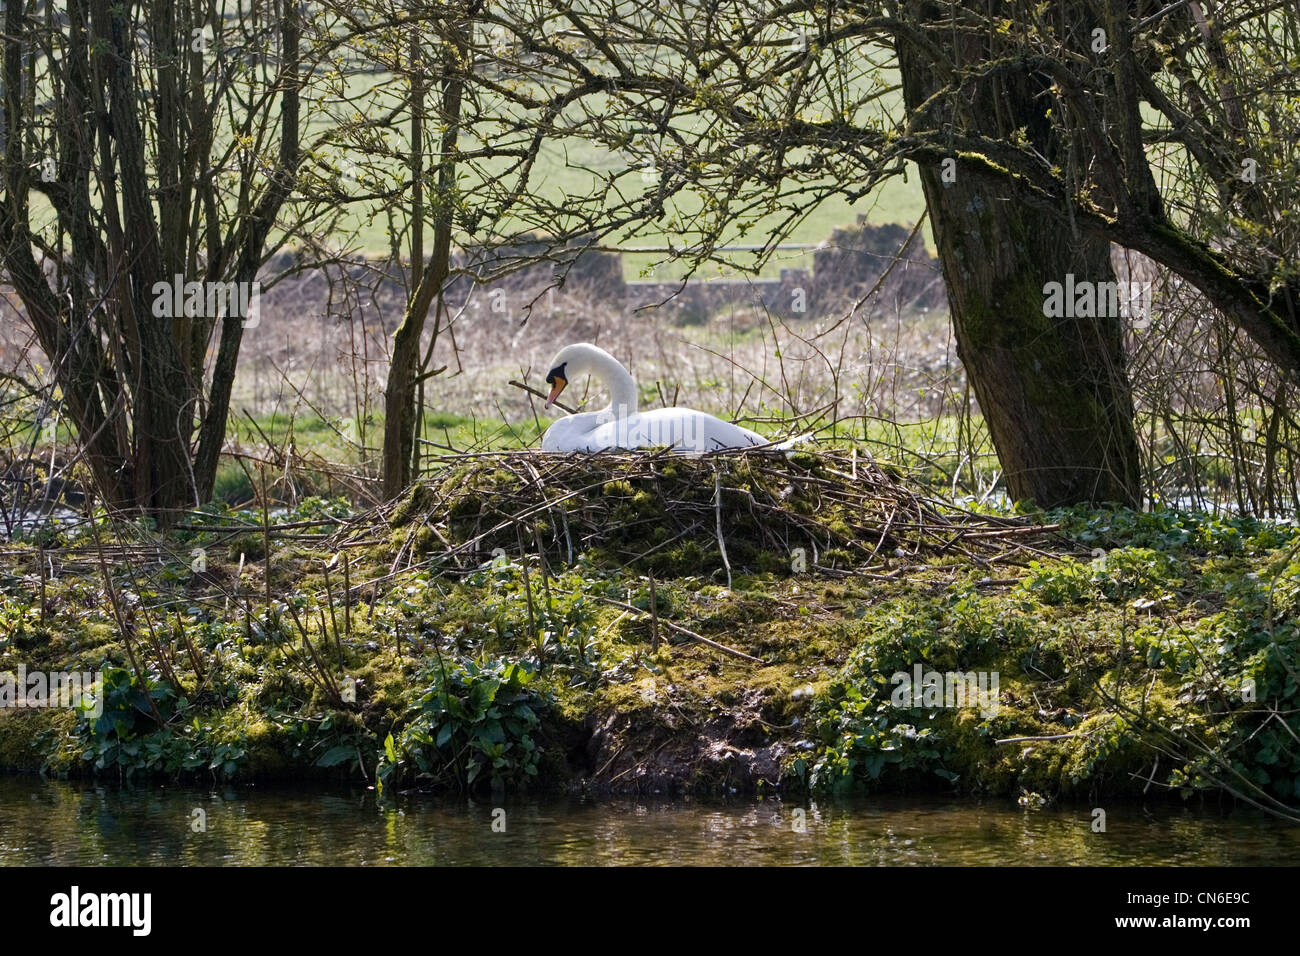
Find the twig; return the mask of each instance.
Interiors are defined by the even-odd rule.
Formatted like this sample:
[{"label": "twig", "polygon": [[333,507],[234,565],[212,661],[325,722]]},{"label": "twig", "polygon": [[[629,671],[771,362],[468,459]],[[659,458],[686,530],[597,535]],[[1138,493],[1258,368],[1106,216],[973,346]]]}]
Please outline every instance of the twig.
[{"label": "twig", "polygon": [[715,498],[716,532],[721,558],[727,573],[727,584],[728,590],[732,589],[732,573],[726,549],[725,539],[723,534],[721,505],[722,499],[721,478],[720,471],[714,470],[715,482]]},{"label": "twig", "polygon": [[[736,649],[712,640],[670,621],[661,621],[665,626],[674,631],[729,655],[766,666],[767,662]],[[648,612],[627,603],[597,595],[596,599],[601,602],[637,614],[647,614]]]},{"label": "twig", "polygon": [[652,651],[657,652],[659,648],[659,636],[657,606],[657,593],[655,580],[652,573],[649,577],[649,588],[651,623],[651,637]]},{"label": "twig", "polygon": [[[509,384],[544,400],[548,398],[548,393],[542,392],[527,385],[514,380],[510,380]],[[552,405],[572,414],[577,414],[577,410],[560,401],[557,399]]]}]

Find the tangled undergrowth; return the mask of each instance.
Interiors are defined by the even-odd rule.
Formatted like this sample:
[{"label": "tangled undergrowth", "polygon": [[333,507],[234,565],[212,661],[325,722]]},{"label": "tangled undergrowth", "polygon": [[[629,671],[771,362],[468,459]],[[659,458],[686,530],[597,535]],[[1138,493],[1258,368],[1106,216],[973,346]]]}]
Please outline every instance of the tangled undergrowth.
[{"label": "tangled undergrowth", "polygon": [[[340,503],[314,500],[279,515],[211,507],[167,534],[107,518],[36,528],[6,545],[0,565],[0,671],[99,671],[102,714],[66,709],[0,710],[0,765],[58,774],[362,778],[389,794],[413,788],[583,788],[618,791],[941,789],[1047,800],[1108,794],[1224,792],[1293,818],[1300,801],[1300,534],[1294,526],[1189,513],[1078,509],[1042,514],[971,515],[905,488],[869,460],[804,454],[688,460],[649,455],[554,459],[544,473],[533,456],[458,463],[382,511],[352,514]],[[998,680],[992,700],[946,700],[939,687],[978,674]],[[936,694],[899,692],[911,674],[934,676]]]},{"label": "tangled undergrowth", "polygon": [[571,565],[579,554],[598,564],[662,575],[691,574],[736,568],[778,573],[795,569],[834,574],[889,564],[890,560],[950,556],[989,566],[1015,554],[1069,552],[1071,543],[1053,534],[1053,527],[959,510],[917,490],[890,468],[854,451],[747,451],[692,457],[669,453],[546,454],[516,452],[450,456],[403,499],[354,519],[332,538],[337,548],[368,539],[377,520],[396,529],[397,566],[459,567],[490,554],[535,553]]}]

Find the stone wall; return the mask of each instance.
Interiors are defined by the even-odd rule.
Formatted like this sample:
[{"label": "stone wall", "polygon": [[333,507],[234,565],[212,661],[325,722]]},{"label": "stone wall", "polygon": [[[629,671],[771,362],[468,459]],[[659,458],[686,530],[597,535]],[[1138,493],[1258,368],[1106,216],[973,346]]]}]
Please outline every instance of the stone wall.
[{"label": "stone wall", "polygon": [[[502,272],[513,263],[544,255],[547,261],[532,263],[510,275],[487,283],[480,296],[498,288],[514,294],[543,288],[563,273],[565,292],[580,292],[587,300],[609,305],[619,303],[624,311],[648,308],[669,310],[680,324],[702,323],[724,309],[753,307],[787,320],[812,317],[846,311],[872,292],[869,309],[907,312],[945,307],[946,298],[938,261],[928,253],[919,234],[908,247],[909,228],[893,224],[874,226],[860,217],[856,227],[838,230],[813,253],[813,270],[783,269],[779,278],[716,278],[681,281],[625,280],[619,254],[570,248],[551,252],[541,241],[480,254],[464,254],[460,261],[485,275]],[[461,305],[470,289],[469,279],[461,278],[448,295],[452,304]]]},{"label": "stone wall", "polygon": [[909,229],[897,224],[873,226],[859,216],[857,227],[836,230],[828,242],[814,253],[814,273],[818,309],[825,313],[834,313],[851,307],[876,287],[883,275],[888,275],[875,293],[880,299],[878,305],[890,312],[946,307],[946,294],[938,261],[926,251],[923,235],[918,234],[908,246]]},{"label": "stone wall", "polygon": [[[855,227],[838,230],[813,252],[813,269],[782,269],[779,278],[694,279],[687,281],[625,280],[622,255],[573,245],[554,249],[540,238],[506,247],[456,250],[452,266],[482,278],[477,283],[468,275],[455,276],[445,292],[446,303],[454,313],[472,299],[471,312],[521,318],[526,305],[562,276],[561,295],[589,304],[594,312],[629,311],[652,308],[667,311],[679,325],[702,323],[723,311],[752,309],[788,320],[841,314],[875,290],[862,308],[869,313],[941,309],[947,304],[938,262],[926,250],[919,235],[901,255],[911,230],[895,224],[876,226],[861,220]],[[409,275],[375,261],[309,269],[278,283],[262,300],[265,315],[327,316],[347,313],[390,334],[402,318]],[[278,255],[266,271],[276,274],[294,265],[294,253]]]}]

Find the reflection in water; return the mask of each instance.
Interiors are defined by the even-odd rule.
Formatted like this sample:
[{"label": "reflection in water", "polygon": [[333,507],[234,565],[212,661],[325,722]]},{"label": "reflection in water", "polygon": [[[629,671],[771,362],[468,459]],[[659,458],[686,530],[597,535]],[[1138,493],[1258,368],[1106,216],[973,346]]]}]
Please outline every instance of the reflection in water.
[{"label": "reflection in water", "polygon": [[[1107,833],[1093,833],[1091,807],[1029,811],[1006,801],[982,803],[922,797],[880,797],[807,804],[757,801],[510,799],[494,802],[405,797],[397,809],[378,810],[373,792],[330,793],[249,788],[220,790],[98,787],[0,775],[0,859],[7,865],[63,864],[312,865],[615,864],[782,865],[1293,864],[1300,862],[1300,830],[1252,812],[1117,804],[1107,806]],[[505,809],[505,832],[493,832],[493,809]],[[795,808],[805,807],[806,832],[794,832]],[[194,832],[200,810],[207,829]]]}]

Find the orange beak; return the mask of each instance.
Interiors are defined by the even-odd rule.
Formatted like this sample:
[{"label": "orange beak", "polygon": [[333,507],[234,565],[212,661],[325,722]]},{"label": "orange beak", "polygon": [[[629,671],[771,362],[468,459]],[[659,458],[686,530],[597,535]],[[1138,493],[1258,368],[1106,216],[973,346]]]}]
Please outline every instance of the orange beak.
[{"label": "orange beak", "polygon": [[559,375],[554,377],[552,387],[544,406],[545,409],[549,409],[555,402],[567,384],[567,380]]}]

